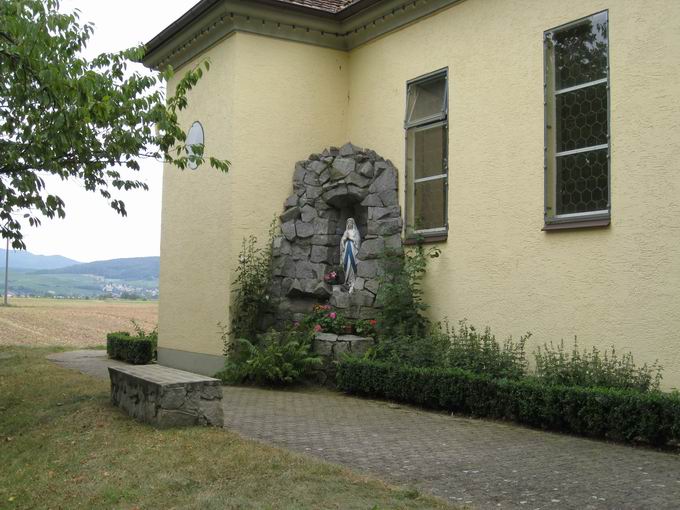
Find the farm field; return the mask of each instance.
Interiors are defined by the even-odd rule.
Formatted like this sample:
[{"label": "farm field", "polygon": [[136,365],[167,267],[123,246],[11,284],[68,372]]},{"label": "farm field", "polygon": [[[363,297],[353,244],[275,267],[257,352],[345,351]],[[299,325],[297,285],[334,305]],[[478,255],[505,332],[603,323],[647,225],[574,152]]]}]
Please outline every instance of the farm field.
[{"label": "farm field", "polygon": [[91,347],[104,345],[106,333],[113,331],[132,330],[131,320],[137,321],[144,329],[149,330],[156,326],[158,318],[158,301],[90,300],[76,300],[32,298],[12,298],[9,307],[0,307],[0,345],[44,346]]}]

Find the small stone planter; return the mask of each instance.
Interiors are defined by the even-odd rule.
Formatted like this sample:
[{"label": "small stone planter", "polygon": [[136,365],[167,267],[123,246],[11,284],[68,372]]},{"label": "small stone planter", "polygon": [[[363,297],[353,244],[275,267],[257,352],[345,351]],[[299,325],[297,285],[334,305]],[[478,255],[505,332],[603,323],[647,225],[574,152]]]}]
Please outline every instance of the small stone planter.
[{"label": "small stone planter", "polygon": [[323,365],[317,373],[317,379],[322,384],[334,384],[337,363],[346,354],[357,356],[363,356],[367,351],[375,343],[373,338],[350,335],[339,335],[328,333],[316,333],[312,346],[313,353],[322,357],[323,361]]}]

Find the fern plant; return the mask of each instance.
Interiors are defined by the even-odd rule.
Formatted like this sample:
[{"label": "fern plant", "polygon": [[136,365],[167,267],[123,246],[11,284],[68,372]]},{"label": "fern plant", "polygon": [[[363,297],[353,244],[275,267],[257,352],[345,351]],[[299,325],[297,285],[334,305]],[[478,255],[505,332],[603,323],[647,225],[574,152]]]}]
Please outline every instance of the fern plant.
[{"label": "fern plant", "polygon": [[300,332],[292,331],[281,332],[272,331],[260,336],[257,344],[242,338],[237,340],[240,355],[228,358],[225,370],[216,375],[227,383],[238,383],[251,382],[256,384],[277,385],[287,385],[296,383],[308,377],[314,369],[322,364],[321,357],[311,354],[311,341],[310,336]]}]

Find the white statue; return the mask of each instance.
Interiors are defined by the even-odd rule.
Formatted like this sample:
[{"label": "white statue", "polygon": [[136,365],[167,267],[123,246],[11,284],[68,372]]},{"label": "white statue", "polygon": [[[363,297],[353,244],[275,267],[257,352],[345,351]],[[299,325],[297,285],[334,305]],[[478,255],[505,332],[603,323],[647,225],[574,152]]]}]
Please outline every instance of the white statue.
[{"label": "white statue", "polygon": [[344,271],[344,281],[345,285],[349,285],[349,293],[353,292],[356,277],[357,267],[357,255],[359,251],[361,242],[361,238],[354,219],[348,218],[346,224],[346,229],[341,239],[340,244],[341,261]]}]

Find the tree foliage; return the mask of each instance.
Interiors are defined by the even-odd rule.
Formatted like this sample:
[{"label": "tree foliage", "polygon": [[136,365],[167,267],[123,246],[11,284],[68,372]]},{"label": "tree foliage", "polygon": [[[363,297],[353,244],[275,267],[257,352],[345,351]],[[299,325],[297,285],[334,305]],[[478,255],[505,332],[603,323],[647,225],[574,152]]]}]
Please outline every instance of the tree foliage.
[{"label": "tree foliage", "polygon": [[[48,190],[46,176],[52,175],[63,180],[77,180],[87,190],[101,194],[119,214],[126,215],[125,203],[111,193],[118,190],[147,189],[146,183],[129,176],[140,169],[140,158],[150,158],[171,163],[184,170],[191,161],[200,165],[204,160],[202,145],[187,146],[185,133],[178,123],[178,112],[188,106],[187,92],[195,86],[210,63],[206,61],[191,69],[178,81],[174,95],[166,98],[161,85],[173,75],[172,67],[157,73],[143,74],[129,70],[130,63],[141,61],[145,47],[136,47],[117,53],[106,53],[89,60],[81,56],[93,32],[93,25],[79,22],[79,13],[61,13],[58,0],[4,0],[0,5],[0,233],[11,240],[14,248],[25,248],[19,218],[24,217],[31,226],[40,225],[42,218],[65,217],[65,202]],[[224,171],[228,171],[229,161],[209,157],[211,167]]]}]

